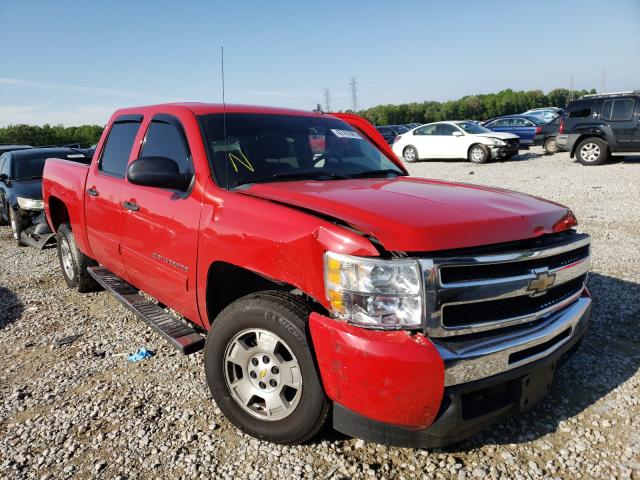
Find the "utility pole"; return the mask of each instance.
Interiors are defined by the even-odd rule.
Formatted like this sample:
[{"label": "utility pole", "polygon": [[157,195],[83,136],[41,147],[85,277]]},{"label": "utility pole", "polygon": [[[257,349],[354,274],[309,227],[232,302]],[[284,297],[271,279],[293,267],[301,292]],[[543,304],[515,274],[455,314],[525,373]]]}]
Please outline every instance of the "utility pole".
[{"label": "utility pole", "polygon": [[601,89],[599,93],[604,93],[606,90],[606,72],[604,68],[602,68],[601,75],[601,83],[600,87]]},{"label": "utility pole", "polygon": [[570,80],[569,97],[569,101],[572,101],[573,99],[574,81],[574,76],[572,73],[570,76]]},{"label": "utility pole", "polygon": [[326,112],[330,112],[331,110],[331,101],[330,88],[325,88],[324,91],[324,107]]},{"label": "utility pole", "polygon": [[351,98],[352,100],[352,110],[355,112],[359,111],[358,110],[358,101],[357,97],[358,91],[358,86],[357,77],[355,76],[351,76],[350,79]]}]

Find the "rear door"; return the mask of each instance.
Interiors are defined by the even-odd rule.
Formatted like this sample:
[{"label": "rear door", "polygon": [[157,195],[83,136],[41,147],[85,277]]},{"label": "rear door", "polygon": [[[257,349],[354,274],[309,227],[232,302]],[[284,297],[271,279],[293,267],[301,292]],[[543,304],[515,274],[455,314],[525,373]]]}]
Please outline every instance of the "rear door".
[{"label": "rear door", "polygon": [[525,118],[513,118],[512,122],[514,129],[512,133],[514,133],[520,137],[522,143],[532,143],[535,135],[536,125],[531,121]]},{"label": "rear door", "polygon": [[508,118],[502,118],[490,123],[486,126],[493,131],[510,133],[514,133],[512,125],[512,119]]},{"label": "rear door", "polygon": [[[127,194],[124,200],[135,207],[123,209],[122,253],[127,272],[131,282],[135,286],[194,321],[199,321],[196,307],[196,267],[201,197],[193,194],[192,189],[185,192],[162,188],[136,185],[127,182]],[[174,116],[156,113],[147,127],[139,157],[165,157],[174,160],[178,165],[181,173],[194,173],[191,151],[181,121]]]},{"label": "rear door", "polygon": [[438,141],[437,132],[437,124],[425,125],[414,130],[412,138],[410,138],[409,143],[413,144],[418,151],[418,155],[419,159],[437,158]]},{"label": "rear door", "polygon": [[640,128],[638,121],[638,115],[635,111],[635,100],[632,98],[616,98],[604,100],[601,112],[601,119],[607,123],[612,129],[617,145],[617,150],[626,151],[640,151],[640,138],[637,133]]},{"label": "rear door", "polygon": [[123,115],[115,120],[112,124],[97,162],[92,163],[87,176],[85,197],[85,221],[88,241],[95,256],[98,261],[118,276],[127,279],[126,272],[120,249],[120,243],[122,231],[122,203],[125,193],[125,174],[128,162],[132,154],[132,148],[139,131],[143,115]]}]

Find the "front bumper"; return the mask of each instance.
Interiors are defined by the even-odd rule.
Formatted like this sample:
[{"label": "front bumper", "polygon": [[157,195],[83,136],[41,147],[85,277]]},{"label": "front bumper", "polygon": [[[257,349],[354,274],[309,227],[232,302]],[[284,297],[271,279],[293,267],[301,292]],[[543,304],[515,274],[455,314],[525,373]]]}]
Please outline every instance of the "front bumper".
[{"label": "front bumper", "polygon": [[519,144],[513,146],[509,145],[505,146],[491,147],[491,152],[492,158],[496,158],[498,159],[508,157],[515,155],[519,153]]},{"label": "front bumper", "polygon": [[[311,332],[321,375],[327,395],[334,401],[333,425],[335,429],[346,434],[382,444],[416,448],[433,448],[456,442],[475,434],[509,413],[529,409],[547,393],[558,365],[577,348],[587,329],[592,300],[586,291],[572,306],[546,318],[541,325],[507,341],[494,342],[489,351],[458,352],[453,355],[450,349],[436,344],[420,334],[410,335],[405,332],[384,332],[358,329],[317,314],[310,317]],[[513,351],[526,352],[524,360],[521,354],[509,363]]]}]

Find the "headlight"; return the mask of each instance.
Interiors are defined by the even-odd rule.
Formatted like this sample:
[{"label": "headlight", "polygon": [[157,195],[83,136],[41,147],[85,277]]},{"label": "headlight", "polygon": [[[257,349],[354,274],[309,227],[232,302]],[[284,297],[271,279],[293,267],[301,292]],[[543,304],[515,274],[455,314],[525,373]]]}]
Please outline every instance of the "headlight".
[{"label": "headlight", "polygon": [[44,210],[44,205],[42,200],[38,200],[21,197],[17,197],[18,204],[21,209],[26,210]]},{"label": "headlight", "polygon": [[503,141],[498,139],[493,139],[493,146],[504,146],[507,144]]},{"label": "headlight", "polygon": [[327,298],[330,302],[332,311],[335,316],[362,327],[386,329],[419,328],[422,322],[422,302],[420,269],[417,260],[384,260],[344,255],[327,252],[325,256],[325,285]]}]

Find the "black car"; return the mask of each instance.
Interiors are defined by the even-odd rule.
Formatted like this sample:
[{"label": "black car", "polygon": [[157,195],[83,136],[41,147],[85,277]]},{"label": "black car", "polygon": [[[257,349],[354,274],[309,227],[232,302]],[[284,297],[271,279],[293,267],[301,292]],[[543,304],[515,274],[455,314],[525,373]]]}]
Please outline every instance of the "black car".
[{"label": "black car", "polygon": [[640,90],[632,91],[584,96],[568,105],[566,114],[563,118],[556,140],[559,150],[570,152],[571,157],[576,159],[584,165],[599,165],[606,162],[610,156],[619,156],[640,155]]},{"label": "black car", "polygon": [[533,145],[542,146],[546,153],[552,154],[557,152],[556,136],[560,128],[562,117],[557,117],[557,118],[546,124],[541,125],[536,128],[534,137],[533,138]]},{"label": "black car", "polygon": [[395,138],[400,135],[409,131],[409,129],[402,125],[386,125],[382,126],[375,127],[378,131],[383,137],[388,144],[393,144]]},{"label": "black car", "polygon": [[91,158],[84,150],[67,148],[30,148],[32,149],[16,150],[4,153],[0,157],[0,225],[11,225],[16,243],[21,246],[26,245],[32,245],[41,248],[51,241],[54,235],[49,229],[44,215],[42,197],[42,175],[46,159],[52,157],[62,158],[89,164]]}]

